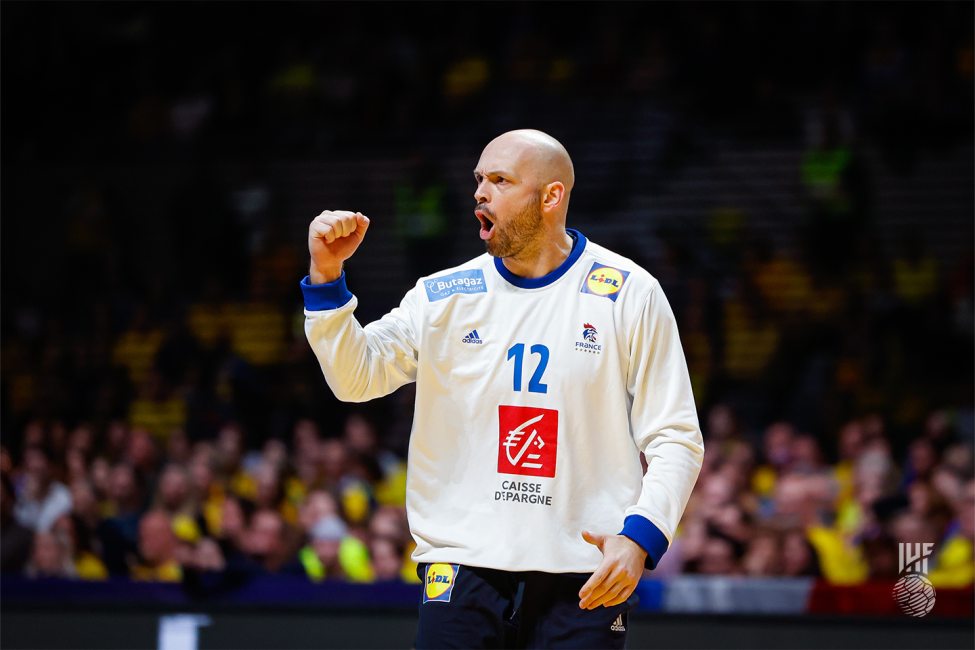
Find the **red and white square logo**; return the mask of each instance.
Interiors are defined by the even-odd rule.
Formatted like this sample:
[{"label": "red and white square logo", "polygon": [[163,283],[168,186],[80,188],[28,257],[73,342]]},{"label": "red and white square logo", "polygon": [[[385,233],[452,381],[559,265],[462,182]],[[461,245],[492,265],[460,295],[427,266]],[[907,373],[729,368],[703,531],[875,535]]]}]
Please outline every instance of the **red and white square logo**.
[{"label": "red and white square logo", "polygon": [[501,405],[499,409],[500,439],[498,461],[498,473],[554,478],[555,475],[558,428],[558,411],[546,409],[527,407],[507,406]]}]

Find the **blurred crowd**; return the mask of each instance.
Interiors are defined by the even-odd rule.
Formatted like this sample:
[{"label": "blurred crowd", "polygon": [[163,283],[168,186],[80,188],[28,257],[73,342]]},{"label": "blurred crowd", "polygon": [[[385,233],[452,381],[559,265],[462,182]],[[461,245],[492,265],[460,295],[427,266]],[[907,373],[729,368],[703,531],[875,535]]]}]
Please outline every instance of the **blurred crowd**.
[{"label": "blurred crowd", "polygon": [[733,408],[725,403],[712,407],[705,423],[705,463],[676,538],[653,575],[659,577],[681,573],[710,575],[818,577],[840,585],[896,580],[901,571],[898,544],[931,543],[928,577],[936,587],[969,588],[975,580],[975,488],[972,441],[958,438],[950,412],[932,411],[925,420],[922,434],[912,442],[902,463],[895,460],[883,418],[877,413],[846,422],[837,433],[838,456],[830,463],[820,441],[785,421],[771,423],[757,439],[744,434]]},{"label": "blurred crowd", "polygon": [[[112,575],[214,588],[265,573],[303,574],[310,580],[416,580],[405,513],[405,456],[413,409],[413,386],[355,409],[334,400],[304,337],[295,263],[276,265],[257,255],[249,292],[225,297],[218,277],[207,279],[196,300],[176,299],[163,287],[145,294],[92,291],[67,314],[23,304],[4,311],[2,358],[2,571],[97,580]],[[890,260],[848,254],[838,265],[808,242],[808,255],[776,255],[744,228],[739,214],[718,212],[709,218],[709,237],[690,253],[678,235],[662,233],[665,255],[644,264],[662,283],[677,315],[706,441],[705,466],[675,542],[654,574],[813,575],[844,584],[896,577],[898,542],[935,543],[931,577],[939,587],[972,583],[972,275],[965,260],[949,275],[908,241],[902,255]],[[614,248],[638,260],[642,252],[622,243]]]},{"label": "blurred crowd", "polygon": [[[286,192],[265,161],[340,156],[371,160],[413,156],[409,174],[387,190],[408,268],[387,268],[388,260],[359,258],[397,287],[445,266],[469,187],[452,191],[437,161],[464,141],[481,146],[500,131],[526,125],[550,129],[577,157],[580,182],[572,207],[598,221],[696,155],[692,126],[748,141],[805,142],[805,154],[795,169],[805,219],[775,243],[735,205],[712,210],[684,228],[653,228],[654,251],[628,240],[598,242],[640,263],[659,279],[675,311],[707,442],[706,464],[674,545],[654,574],[817,575],[843,585],[896,576],[898,542],[936,543],[931,577],[937,586],[972,583],[972,462],[975,329],[972,251],[944,260],[927,247],[924,232],[906,231],[892,250],[885,250],[872,213],[876,196],[862,152],[870,145],[892,171],[911,176],[921,151],[970,146],[973,64],[971,3],[742,3],[591,3],[555,13],[551,3],[506,3],[504,20],[484,22],[483,7],[462,3],[324,3],[248,4],[188,17],[189,5],[15,3],[3,9],[4,111],[11,124],[0,147],[5,167],[1,376],[2,572],[90,579],[118,576],[215,588],[265,573],[299,574],[311,580],[416,581],[405,514],[405,458],[414,402],[411,386],[357,409],[335,401],[305,340],[298,282],[306,259],[303,237],[285,233]],[[645,174],[631,150],[646,110],[662,115],[660,148]],[[161,162],[179,170],[172,195],[122,190],[153,186]],[[371,191],[351,183],[341,200],[368,205]],[[393,306],[364,300],[360,314]]]},{"label": "blurred crowd", "polygon": [[23,453],[17,463],[6,448],[2,448],[2,572],[97,581],[120,575],[143,581],[180,582],[203,589],[234,585],[260,574],[302,575],[312,581],[337,580],[365,583],[394,580],[418,582],[405,510],[405,465],[401,458],[379,447],[374,424],[360,413],[346,418],[341,437],[323,439],[317,424],[306,418],[296,422],[289,442],[272,438],[259,449],[247,449],[239,424],[227,422],[213,439],[191,443],[182,429],[165,430],[162,436],[120,420],[110,422],[102,433],[85,424],[68,431],[61,422],[32,421],[25,432]]},{"label": "blurred crowd", "polygon": [[[12,8],[4,27],[5,85],[19,95],[7,110],[18,126],[3,142],[4,159],[24,164],[47,160],[157,160],[181,155],[263,153],[298,155],[383,149],[436,136],[446,126],[477,123],[493,135],[498,114],[517,120],[528,99],[533,120],[541,120],[583,98],[597,100],[580,108],[589,119],[623,103],[665,99],[693,118],[733,125],[745,137],[790,136],[798,131],[800,105],[792,101],[827,81],[841,91],[893,163],[910,168],[920,145],[948,143],[957,133],[971,133],[972,13],[967,3],[811,3],[772,5],[764,3],[601,3],[553,11],[544,3],[515,3],[483,34],[481,9],[470,5],[385,4],[380,10],[351,3],[241,6],[232,12],[198,11],[162,5],[45,8],[27,5]],[[588,121],[591,128],[605,132],[615,127],[612,118]],[[70,106],[57,100],[71,95]]]},{"label": "blurred crowd", "polygon": [[[19,460],[2,447],[2,572],[96,581],[123,575],[135,580],[173,582],[203,590],[241,584],[252,576],[267,574],[301,575],[313,580],[418,582],[405,510],[405,462],[381,446],[374,423],[358,412],[346,417],[340,437],[323,438],[314,420],[298,419],[288,442],[273,437],[258,449],[247,449],[239,424],[227,422],[212,440],[191,441],[179,427],[157,435],[121,420],[112,420],[102,432],[85,423],[69,431],[62,422],[30,421]],[[967,587],[974,580],[975,488],[972,442],[959,436],[952,412],[932,411],[902,462],[896,461],[883,418],[877,413],[847,422],[837,433],[838,459],[830,464],[819,439],[784,421],[771,423],[758,438],[744,430],[732,405],[713,405],[704,423],[706,450],[704,466],[675,540],[652,577],[680,574],[821,577],[837,585],[898,578],[898,543],[929,543],[933,547],[928,576],[937,587]]]}]

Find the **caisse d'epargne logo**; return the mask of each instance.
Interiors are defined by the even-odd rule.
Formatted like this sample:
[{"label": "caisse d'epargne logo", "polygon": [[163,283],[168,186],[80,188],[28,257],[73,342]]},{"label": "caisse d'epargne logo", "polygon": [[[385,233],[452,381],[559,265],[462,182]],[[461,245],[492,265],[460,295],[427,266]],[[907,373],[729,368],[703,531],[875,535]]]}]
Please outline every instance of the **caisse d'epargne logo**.
[{"label": "caisse d'epargne logo", "polygon": [[498,473],[554,478],[556,469],[556,458],[558,435],[558,410],[500,405],[499,410],[499,440]]}]

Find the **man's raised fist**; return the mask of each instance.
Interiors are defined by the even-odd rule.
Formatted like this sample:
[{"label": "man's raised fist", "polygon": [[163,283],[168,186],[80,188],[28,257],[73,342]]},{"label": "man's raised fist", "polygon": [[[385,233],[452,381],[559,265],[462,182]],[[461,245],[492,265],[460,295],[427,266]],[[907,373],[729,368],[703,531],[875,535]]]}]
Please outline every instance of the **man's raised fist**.
[{"label": "man's raised fist", "polygon": [[309,227],[308,243],[311,260],[309,275],[312,284],[321,284],[336,281],[341,275],[343,262],[353,254],[363,239],[370,222],[367,217],[358,212],[342,211],[324,211],[312,221]]}]

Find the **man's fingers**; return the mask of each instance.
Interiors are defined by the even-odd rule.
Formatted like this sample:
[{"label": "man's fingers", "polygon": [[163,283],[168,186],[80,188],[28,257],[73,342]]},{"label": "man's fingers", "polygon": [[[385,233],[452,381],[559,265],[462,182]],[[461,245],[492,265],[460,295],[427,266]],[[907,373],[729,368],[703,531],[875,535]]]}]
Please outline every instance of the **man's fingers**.
[{"label": "man's fingers", "polygon": [[364,236],[367,229],[368,229],[370,222],[369,218],[364,215],[360,213],[356,213],[357,228],[359,231],[361,236]]},{"label": "man's fingers", "polygon": [[322,212],[319,216],[323,217],[346,218],[354,216],[357,213],[343,210],[327,210]]},{"label": "man's fingers", "polygon": [[617,580],[613,575],[605,575],[591,590],[589,594],[580,601],[580,607],[586,609],[590,609],[594,607],[596,603],[600,602],[608,592],[610,592],[615,585]]},{"label": "man's fingers", "polygon": [[606,583],[610,573],[610,568],[605,559],[599,566],[596,571],[584,585],[580,591],[579,596],[581,600],[580,607],[584,608],[594,599],[603,594],[610,585]]},{"label": "man's fingers", "polygon": [[633,588],[626,588],[622,589],[616,597],[612,600],[604,604],[605,607],[612,607],[624,603],[628,599],[635,589],[636,584],[631,587]]},{"label": "man's fingers", "polygon": [[345,232],[345,236],[349,236],[356,232],[357,228],[357,216],[358,215],[354,214],[349,217],[345,219],[343,219],[343,223]]},{"label": "man's fingers", "polygon": [[588,531],[584,530],[582,532],[582,536],[585,541],[598,547],[602,550],[603,543],[605,539],[605,535],[597,534],[593,534]]},{"label": "man's fingers", "polygon": [[354,216],[343,215],[336,218],[335,223],[336,233],[338,237],[347,237],[350,233],[350,226],[349,222],[352,218],[354,221]]},{"label": "man's fingers", "polygon": [[364,215],[347,211],[325,211],[315,218],[312,223],[312,229],[315,234],[325,240],[326,243],[331,243],[335,240],[347,237],[357,233],[362,237],[369,224],[369,219]]},{"label": "man's fingers", "polygon": [[621,576],[618,580],[611,585],[602,595],[589,603],[588,609],[594,609],[600,606],[605,606],[616,600],[619,596],[627,587],[627,581]]},{"label": "man's fingers", "polygon": [[320,222],[317,220],[311,224],[311,229],[314,235],[322,239],[327,243],[332,243],[336,237],[335,229],[331,224]]}]

